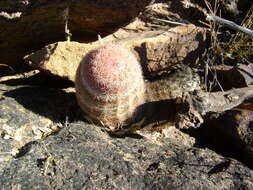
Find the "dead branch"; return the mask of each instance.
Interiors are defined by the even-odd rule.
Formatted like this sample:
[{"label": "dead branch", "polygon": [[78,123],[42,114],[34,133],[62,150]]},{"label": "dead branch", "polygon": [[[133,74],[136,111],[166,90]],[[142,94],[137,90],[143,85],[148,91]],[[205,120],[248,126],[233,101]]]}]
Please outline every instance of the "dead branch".
[{"label": "dead branch", "polygon": [[242,32],[249,35],[253,36],[253,31],[245,27],[238,25],[237,24],[233,22],[217,16],[213,15],[207,14],[206,18],[208,21],[212,21],[220,24],[228,26],[228,27],[237,31]]},{"label": "dead branch", "polygon": [[192,102],[196,110],[197,110],[203,115],[207,113],[208,112],[221,112],[232,109],[233,108],[241,104],[245,101],[251,98],[253,98],[253,87],[251,84],[251,86],[243,88],[234,89],[223,92],[216,92],[210,93],[201,91],[197,91],[193,92],[192,97]]},{"label": "dead branch", "polygon": [[206,17],[206,20],[215,22],[219,24],[225,25],[237,31],[239,31],[249,35],[253,36],[253,31],[245,27],[239,25],[233,22],[220,17],[215,15],[214,13],[209,14],[208,12],[207,14],[207,10],[201,7],[196,4],[192,3],[188,0],[183,0],[182,3],[186,9],[190,7],[195,8],[202,12]]}]

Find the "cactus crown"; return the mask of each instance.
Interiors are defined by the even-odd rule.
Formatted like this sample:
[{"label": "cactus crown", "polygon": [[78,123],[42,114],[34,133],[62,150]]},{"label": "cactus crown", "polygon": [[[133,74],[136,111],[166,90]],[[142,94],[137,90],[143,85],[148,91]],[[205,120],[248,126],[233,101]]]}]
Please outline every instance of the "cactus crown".
[{"label": "cactus crown", "polygon": [[89,93],[93,95],[97,99],[108,101],[113,101],[116,99],[122,98],[130,95],[136,89],[138,85],[136,85],[142,76],[142,72],[138,62],[136,58],[130,50],[118,44],[113,44],[113,43],[101,47],[89,53],[86,57],[84,61],[83,67],[81,69],[81,74],[82,80]]}]

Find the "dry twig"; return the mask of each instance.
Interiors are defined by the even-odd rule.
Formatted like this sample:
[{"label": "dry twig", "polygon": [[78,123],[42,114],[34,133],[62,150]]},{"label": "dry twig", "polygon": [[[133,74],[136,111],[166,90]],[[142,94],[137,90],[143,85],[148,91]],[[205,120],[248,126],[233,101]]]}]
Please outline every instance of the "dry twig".
[{"label": "dry twig", "polygon": [[197,91],[193,94],[192,95],[192,101],[195,108],[203,115],[208,112],[221,112],[232,109],[233,108],[239,105],[245,101],[251,98],[253,98],[253,86],[249,86],[249,87],[234,89],[223,92],[217,92],[209,93],[201,91]]},{"label": "dry twig", "polygon": [[245,27],[239,25],[233,22],[222,18],[217,16],[208,14],[206,18],[207,20],[211,21],[224,25],[228,26],[228,27],[237,31],[239,31],[249,35],[253,36],[253,31]]},{"label": "dry twig", "polygon": [[[197,9],[203,13],[208,21],[212,21],[217,23],[220,24],[225,25],[237,31],[239,31],[249,35],[253,36],[253,31],[245,27],[239,25],[233,22],[220,17],[216,15],[214,14],[216,13],[209,13],[203,8],[197,5],[190,2],[190,0],[184,0],[182,2],[185,8],[187,8],[192,7]],[[209,5],[207,2],[207,5],[209,8],[210,9]]]}]

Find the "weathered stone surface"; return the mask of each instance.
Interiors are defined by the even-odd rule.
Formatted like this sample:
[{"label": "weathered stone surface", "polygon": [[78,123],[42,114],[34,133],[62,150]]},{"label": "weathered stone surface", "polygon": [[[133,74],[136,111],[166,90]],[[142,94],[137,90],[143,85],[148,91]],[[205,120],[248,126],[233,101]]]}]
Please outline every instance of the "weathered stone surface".
[{"label": "weathered stone surface", "polygon": [[145,139],[136,139],[132,138],[118,139],[112,139],[96,128],[93,128],[82,123],[75,123],[64,129],[58,134],[32,145],[30,151],[24,156],[6,163],[2,166],[1,181],[2,187],[8,190],[9,186],[19,185],[23,188],[30,189],[46,189],[50,188],[57,189],[99,189],[103,188],[110,189],[194,189],[234,189],[238,188],[251,189],[253,184],[252,183],[253,172],[234,160],[229,161],[209,150],[203,150],[195,148],[185,148],[165,141],[159,145],[150,142]]},{"label": "weathered stone surface", "polygon": [[110,33],[118,28],[119,26],[127,24],[132,19],[137,16],[140,12],[149,2],[149,0],[101,0],[97,1],[83,0],[77,0],[73,1],[65,0],[61,1],[39,0],[28,0],[14,1],[4,0],[0,2],[0,45],[1,53],[0,55],[1,63],[12,64],[19,62],[24,55],[44,46],[44,45],[65,39],[65,24],[68,19],[68,26],[72,34],[73,40],[88,41],[93,41],[97,38],[97,34],[105,35]]},{"label": "weathered stone surface", "polygon": [[202,130],[202,135],[206,135],[208,139],[212,142],[214,146],[229,150],[237,157],[250,166],[253,167],[253,127],[252,123],[253,119],[253,112],[249,110],[233,109],[235,110],[230,110],[222,114],[211,114],[206,117],[206,122]]},{"label": "weathered stone surface", "polygon": [[[213,190],[236,189],[253,189],[253,171],[234,159],[223,157],[210,150],[193,147],[194,139],[173,128],[167,130],[166,134],[155,139],[138,135],[122,138],[112,138],[100,128],[87,123],[80,117],[73,93],[65,90],[26,85],[24,80],[22,86],[9,86],[5,80],[4,84],[0,84],[0,107],[1,136],[0,141],[1,145],[0,164],[0,187],[5,190],[14,189],[98,189],[172,189],[180,190],[195,189]],[[45,128],[43,130],[52,129],[51,132],[38,134],[34,131]],[[61,126],[59,130],[54,131],[56,126]]]},{"label": "weathered stone surface", "polygon": [[[1,136],[5,139],[11,139],[12,141],[9,140],[12,148],[8,150],[4,150],[5,148],[3,145],[1,148],[1,152],[8,152],[11,154],[19,154],[19,150],[23,148],[26,145],[38,139],[42,138],[51,134],[59,130],[64,125],[62,125],[67,118],[69,114],[70,109],[73,105],[76,109],[75,98],[74,93],[67,93],[61,90],[47,90],[47,88],[39,88],[35,86],[29,86],[9,87],[1,85],[0,124],[0,128]],[[78,114],[78,110],[74,114]]]},{"label": "weathered stone surface", "polygon": [[[205,30],[190,24],[188,25],[175,27],[167,31],[148,31],[140,33],[129,33],[128,37],[120,39],[120,36],[125,36],[125,33],[121,29],[117,32],[105,38],[105,43],[112,42],[120,43],[134,51],[139,58],[145,74],[148,78],[156,76],[159,73],[179,63],[193,63],[201,54],[194,52],[203,49],[205,38]],[[40,50],[25,57],[25,60],[31,65],[35,67],[49,72],[57,76],[65,78],[74,81],[77,68],[80,63],[83,59],[87,52],[101,45],[102,44],[98,41],[88,44],[83,44],[76,42],[58,42],[47,46]]]},{"label": "weathered stone surface", "polygon": [[48,72],[56,76],[57,76],[68,79],[74,82],[75,81],[75,77],[76,71],[84,55],[97,46],[87,44],[83,44],[76,42],[56,42],[58,43],[48,45],[46,47],[34,54],[32,54],[25,58],[29,63],[31,65],[38,68]]},{"label": "weathered stone surface", "polygon": [[[210,68],[213,70],[211,71],[216,73],[217,80],[219,81],[219,86],[218,84],[214,84],[216,85],[212,87],[212,91],[215,91],[220,90],[220,86],[221,86],[223,90],[229,90],[233,88],[241,88],[253,85],[253,80],[252,76],[253,72],[253,64],[249,64],[247,65],[241,64],[234,66],[230,66],[222,64],[223,65],[219,65],[213,66]],[[209,80],[213,80],[213,75],[212,77],[210,73],[210,76],[208,76]]]}]

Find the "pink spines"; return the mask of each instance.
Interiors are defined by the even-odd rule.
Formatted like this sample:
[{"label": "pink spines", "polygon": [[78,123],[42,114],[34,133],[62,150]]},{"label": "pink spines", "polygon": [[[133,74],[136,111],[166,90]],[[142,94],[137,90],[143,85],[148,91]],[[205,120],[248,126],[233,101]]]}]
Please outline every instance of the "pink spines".
[{"label": "pink spines", "polygon": [[84,59],[80,64],[76,74],[76,79],[75,83],[76,87],[76,97],[81,108],[87,115],[90,118],[96,123],[112,127],[111,129],[119,125],[124,125],[135,120],[141,111],[140,107],[145,101],[145,90],[144,81],[141,68],[134,54],[129,49],[118,44],[112,43],[100,47],[88,53]]},{"label": "pink spines", "polygon": [[113,94],[117,94],[124,93],[129,87],[129,85],[133,85],[132,83],[134,79],[133,75],[135,74],[136,70],[140,70],[138,62],[132,52],[128,49],[120,45],[114,44],[108,44],[97,49],[89,53],[85,58],[85,62],[82,66],[81,70],[84,81],[88,87],[88,91],[93,91],[94,93]]}]

